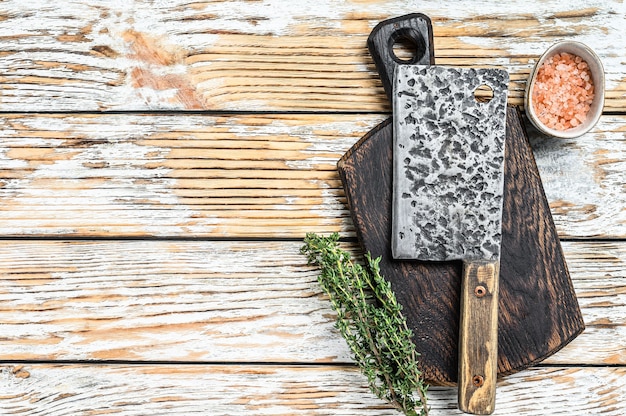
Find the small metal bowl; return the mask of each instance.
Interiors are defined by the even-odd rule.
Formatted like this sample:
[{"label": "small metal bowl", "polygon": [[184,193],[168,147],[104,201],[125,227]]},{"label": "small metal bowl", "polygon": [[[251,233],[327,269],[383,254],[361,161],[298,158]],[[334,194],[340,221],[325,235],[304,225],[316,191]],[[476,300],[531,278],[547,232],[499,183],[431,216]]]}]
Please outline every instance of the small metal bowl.
[{"label": "small metal bowl", "polygon": [[[543,133],[552,136],[562,138],[572,138],[577,137],[587,132],[593,128],[599,119],[603,111],[605,90],[605,83],[604,70],[601,62],[597,55],[588,47],[582,43],[570,41],[565,41],[553,45],[544,53],[536,63],[531,73],[526,86],[524,102],[527,116],[534,126]],[[547,127],[539,120],[531,103],[533,90],[538,70],[548,58],[563,52],[569,53],[581,57],[588,65],[591,72],[592,80],[594,87],[594,97],[585,121],[579,125],[566,130],[558,130]]]}]

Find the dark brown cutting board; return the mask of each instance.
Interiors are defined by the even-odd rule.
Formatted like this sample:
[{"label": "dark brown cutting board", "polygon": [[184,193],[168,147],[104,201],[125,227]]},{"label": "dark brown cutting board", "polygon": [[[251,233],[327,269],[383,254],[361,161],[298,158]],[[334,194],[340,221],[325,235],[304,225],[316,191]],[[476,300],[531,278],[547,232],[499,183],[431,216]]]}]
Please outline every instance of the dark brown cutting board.
[{"label": "dark brown cutting board", "polygon": [[[519,110],[510,106],[507,113],[507,127],[504,183],[503,230],[500,279],[498,354],[498,374],[505,375],[521,370],[542,360],[558,351],[584,330],[584,324],[549,208]],[[351,148],[337,164],[359,240],[363,248],[375,257],[381,256],[380,271],[390,281],[414,335],[417,351],[421,354],[420,367],[426,379],[433,384],[453,385],[457,379],[457,365],[461,264],[455,262],[443,263],[393,260],[390,251],[392,179],[392,118],[378,125]]]},{"label": "dark brown cutting board", "polygon": [[[500,272],[498,373],[504,375],[521,370],[546,358],[562,348],[584,330],[584,324],[536,165],[518,109],[510,106],[507,117],[502,229],[503,233]],[[378,125],[351,148],[339,161],[338,167],[358,237],[363,249],[382,259],[380,265],[383,275],[391,282],[414,336],[417,351],[421,353],[420,366],[427,380],[435,384],[451,385],[457,381],[458,330],[459,322],[461,271],[461,262],[442,263],[393,260],[391,254],[392,143],[392,118]],[[392,75],[397,64],[435,64],[431,20],[423,14],[415,13],[383,21],[375,27],[368,39],[368,46],[388,97],[392,95]],[[398,41],[406,41],[414,47],[414,56],[408,61],[397,57],[393,48]]]}]

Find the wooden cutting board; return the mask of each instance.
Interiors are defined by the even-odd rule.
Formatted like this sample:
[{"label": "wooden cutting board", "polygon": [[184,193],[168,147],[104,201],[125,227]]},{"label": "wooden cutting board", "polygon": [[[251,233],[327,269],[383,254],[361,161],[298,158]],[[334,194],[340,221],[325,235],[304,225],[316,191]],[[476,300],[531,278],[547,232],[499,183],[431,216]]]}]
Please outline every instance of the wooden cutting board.
[{"label": "wooden cutting board", "polygon": [[[518,109],[510,106],[507,112],[507,127],[504,183],[503,230],[500,279],[498,354],[498,375],[504,375],[519,371],[541,361],[561,349],[584,330],[584,324],[536,165]],[[338,167],[359,240],[363,248],[375,257],[381,256],[380,271],[389,280],[412,330],[417,350],[420,354],[420,367],[426,379],[433,384],[452,385],[457,381],[461,266],[458,262],[426,262],[393,260],[390,252],[392,180],[392,119],[389,118],[377,126],[352,147],[338,162]]]},{"label": "wooden cutting board", "polygon": [[[509,106],[507,113],[504,180],[498,328],[498,374],[503,375],[518,371],[538,362],[555,353],[584,330],[584,324],[562,251],[519,109]],[[433,384],[451,385],[457,381],[457,367],[461,273],[461,262],[422,262],[391,259],[392,171],[392,118],[377,126],[353,146],[338,162],[338,168],[359,240],[363,248],[375,257],[382,257],[380,265],[382,273],[391,283],[414,335],[417,351],[421,353],[420,366],[426,379]],[[432,24],[427,16],[417,13],[386,20],[376,26],[368,39],[368,46],[388,96],[393,93],[392,74],[398,64],[434,64]],[[416,51],[409,61],[401,59],[395,54],[394,45],[401,40],[408,41]]]}]

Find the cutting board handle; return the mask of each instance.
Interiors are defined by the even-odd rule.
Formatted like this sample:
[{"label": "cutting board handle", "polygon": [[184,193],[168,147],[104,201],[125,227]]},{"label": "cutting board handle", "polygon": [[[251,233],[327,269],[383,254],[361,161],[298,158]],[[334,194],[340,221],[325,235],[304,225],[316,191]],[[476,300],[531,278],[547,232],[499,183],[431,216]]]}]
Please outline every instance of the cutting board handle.
[{"label": "cutting board handle", "polygon": [[499,261],[485,262],[464,262],[463,267],[461,294],[459,345],[458,406],[463,412],[482,415],[487,415],[493,413],[495,406],[498,348],[498,303]]},{"label": "cutting board handle", "polygon": [[[380,22],[371,32],[367,41],[369,51],[374,61],[388,98],[390,99],[393,91],[393,78],[396,66],[400,64],[425,65],[434,65],[434,53],[433,34],[431,21],[426,15],[419,13],[413,13]],[[415,52],[413,57],[409,59],[401,59],[394,53],[394,45],[399,42],[407,42],[412,45]]]}]

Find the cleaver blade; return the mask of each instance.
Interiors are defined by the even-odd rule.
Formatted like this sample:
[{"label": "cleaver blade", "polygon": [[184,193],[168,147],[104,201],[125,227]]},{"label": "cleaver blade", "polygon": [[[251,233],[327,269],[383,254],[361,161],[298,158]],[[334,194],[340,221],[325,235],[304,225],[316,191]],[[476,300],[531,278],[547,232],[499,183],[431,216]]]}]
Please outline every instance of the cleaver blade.
[{"label": "cleaver blade", "polygon": [[[497,370],[497,310],[504,172],[504,151],[506,132],[506,108],[509,76],[505,70],[412,65],[398,65],[395,72],[393,100],[394,134],[392,220],[391,248],[393,258],[427,261],[444,261],[459,260],[463,261],[459,338],[459,408],[464,412],[476,414],[491,414],[495,409],[495,389]],[[480,100],[476,91],[483,86],[492,91],[492,96],[486,101]]]}]

